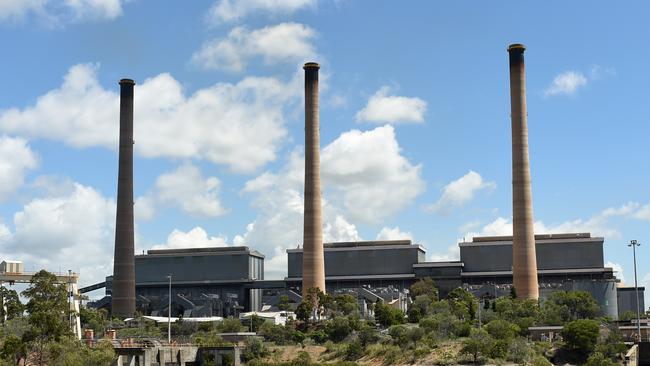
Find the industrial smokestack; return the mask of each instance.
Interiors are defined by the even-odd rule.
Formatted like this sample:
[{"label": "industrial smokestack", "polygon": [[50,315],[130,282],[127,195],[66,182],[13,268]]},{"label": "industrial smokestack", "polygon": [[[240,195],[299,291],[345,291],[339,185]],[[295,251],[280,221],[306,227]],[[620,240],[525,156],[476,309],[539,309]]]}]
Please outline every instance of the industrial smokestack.
[{"label": "industrial smokestack", "polygon": [[513,224],[513,284],[518,298],[525,299],[538,299],[539,295],[533,217],[532,196],[528,145],[527,113],[526,108],[524,55],[525,47],[521,44],[511,44],[508,49],[509,54],[510,76],[511,109],[512,143]]},{"label": "industrial smokestack", "polygon": [[321,205],[319,135],[319,102],[318,75],[320,66],[316,63],[311,62],[304,64],[305,76],[305,159],[304,218],[302,292],[304,298],[311,288],[317,288],[324,292],[326,291],[325,284],[324,260]]},{"label": "industrial smokestack", "polygon": [[130,79],[121,79],[120,84],[120,126],[119,149],[119,162],[117,204],[115,235],[114,261],[112,289],[112,315],[120,317],[132,317],[135,312],[135,275],[134,252],[134,221],[133,178],[133,133],[134,81]]}]

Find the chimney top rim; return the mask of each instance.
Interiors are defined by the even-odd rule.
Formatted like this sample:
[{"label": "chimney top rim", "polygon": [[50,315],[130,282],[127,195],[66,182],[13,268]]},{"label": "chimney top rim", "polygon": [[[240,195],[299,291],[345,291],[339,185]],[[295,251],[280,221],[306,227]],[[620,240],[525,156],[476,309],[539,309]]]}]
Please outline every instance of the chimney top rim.
[{"label": "chimney top rim", "polygon": [[124,78],[119,81],[120,86],[121,85],[124,84],[128,84],[135,85],[135,81],[132,79]]},{"label": "chimney top rim", "polygon": [[320,68],[320,65],[318,63],[314,62],[308,62],[304,64],[303,69],[313,68],[318,69]]},{"label": "chimney top rim", "polygon": [[514,50],[521,50],[522,52],[526,49],[525,45],[518,43],[514,43],[516,44],[510,44],[508,48],[508,52],[510,52]]}]

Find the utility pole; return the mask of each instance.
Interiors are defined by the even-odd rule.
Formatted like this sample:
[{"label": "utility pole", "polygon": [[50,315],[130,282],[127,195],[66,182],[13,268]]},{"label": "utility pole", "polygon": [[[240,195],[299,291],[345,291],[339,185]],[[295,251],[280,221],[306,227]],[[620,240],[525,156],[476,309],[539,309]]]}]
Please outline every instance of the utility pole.
[{"label": "utility pole", "polygon": [[168,305],[168,343],[171,344],[171,292],[172,276],[170,273],[167,277],[169,280],[169,284]]},{"label": "utility pole", "polygon": [[633,251],[634,272],[635,288],[636,301],[637,321],[637,330],[638,340],[641,341],[642,339],[641,333],[640,316],[640,309],[639,294],[637,278],[636,252],[636,247],[641,245],[635,240],[631,240],[628,246],[632,247]]}]

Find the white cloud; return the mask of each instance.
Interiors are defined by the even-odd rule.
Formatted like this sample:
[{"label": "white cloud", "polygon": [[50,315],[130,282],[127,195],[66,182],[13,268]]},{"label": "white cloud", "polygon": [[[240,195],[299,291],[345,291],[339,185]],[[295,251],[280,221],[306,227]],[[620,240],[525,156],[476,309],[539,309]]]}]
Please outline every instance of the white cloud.
[{"label": "white cloud", "polygon": [[[534,222],[534,229],[536,234],[559,233],[575,233],[588,232],[595,236],[602,236],[611,239],[617,239],[621,237],[619,230],[613,227],[609,220],[611,218],[632,215],[637,204],[631,202],[618,207],[613,207],[607,208],[599,212],[587,219],[576,219],[567,221],[557,224],[548,225],[541,221]],[[512,223],[510,218],[499,217],[485,226],[478,232],[469,232],[465,234],[466,239],[470,241],[473,236],[512,236]]]},{"label": "white cloud", "polygon": [[413,235],[409,232],[405,232],[401,231],[399,227],[389,228],[391,227],[383,227],[380,231],[376,237],[376,240],[413,240]]},{"label": "white cloud", "polygon": [[646,204],[642,206],[634,213],[632,215],[633,218],[641,220],[650,221],[650,204]]},{"label": "white cloud", "polygon": [[421,178],[421,166],[412,164],[403,156],[392,126],[388,125],[367,131],[352,130],[341,134],[338,138],[322,150],[321,159],[323,185],[334,206],[341,206],[352,221],[374,224],[394,214],[408,205],[424,190],[424,183]]},{"label": "white cloud", "polygon": [[423,123],[427,105],[425,101],[419,98],[413,97],[394,96],[388,95],[391,89],[387,86],[383,86],[370,98],[366,106],[356,114],[356,120],[377,123]]},{"label": "white cloud", "polygon": [[566,71],[556,76],[550,86],[544,92],[545,96],[563,95],[571,95],[575,93],[578,89],[584,86],[588,83],[588,79],[584,75],[583,73],[575,71]]},{"label": "white cloud", "polygon": [[237,27],[230,31],[226,38],[217,38],[203,44],[200,50],[192,54],[192,62],[206,69],[223,70],[234,72],[242,72],[251,58],[261,57],[267,65],[271,65],[283,62],[297,64],[317,57],[315,49],[311,42],[316,36],[315,31],[306,25],[295,23],[282,23],[276,25],[250,31],[245,27]]},{"label": "white cloud", "polygon": [[65,0],[65,4],[73,12],[75,20],[89,19],[114,19],[122,14],[121,0]]},{"label": "white cloud", "polygon": [[81,273],[80,280],[81,284],[90,284],[101,280],[112,272],[112,255],[114,243],[115,201],[104,197],[94,189],[77,183],[70,183],[66,189],[57,189],[56,193],[29,201],[13,218],[14,233],[10,233],[5,226],[0,238],[0,250],[3,258],[23,260],[27,269],[36,270],[43,268],[52,271],[66,271],[70,269]]},{"label": "white cloud", "polygon": [[[274,78],[248,77],[235,84],[221,83],[197,91],[190,96],[185,96],[181,84],[168,74],[160,74],[135,87],[134,136],[136,153],[145,157],[163,157],[205,159],[218,164],[223,164],[238,172],[250,172],[275,159],[278,146],[284,139],[287,132],[284,126],[284,110],[289,105],[300,101],[300,83],[296,79],[286,84]],[[56,140],[74,147],[102,146],[116,150],[119,130],[119,95],[114,91],[104,89],[97,80],[97,65],[79,64],[70,69],[61,86],[39,97],[35,105],[21,109],[14,108],[0,112],[0,129],[29,137]]]},{"label": "white cloud", "polygon": [[621,281],[619,285],[620,286],[625,286],[625,283],[624,270],[621,264],[614,262],[608,261],[605,263],[605,267],[609,267],[612,268],[615,273],[615,276]]},{"label": "white cloud", "polygon": [[271,257],[266,257],[264,265],[265,273],[265,279],[284,279],[287,275],[288,258],[284,247],[279,246],[279,247],[274,248],[274,255]]},{"label": "white cloud", "polygon": [[44,5],[48,0],[4,0],[0,2],[0,21],[7,20],[16,20],[24,18],[28,13],[33,12],[42,12]]},{"label": "white cloud", "polygon": [[36,168],[38,164],[38,157],[30,148],[25,140],[20,138],[13,138],[6,136],[0,136],[0,202],[6,199],[23,185],[25,175],[28,170]]},{"label": "white cloud", "polygon": [[273,15],[282,14],[287,15],[304,8],[311,7],[315,7],[317,0],[218,0],[210,9],[208,17],[209,21],[216,23],[228,22],[238,20],[252,13],[259,12]]},{"label": "white cloud", "polygon": [[[420,177],[420,167],[411,165],[401,154],[392,127],[386,125],[367,132],[352,131],[341,134],[338,139],[325,147],[321,156],[323,196],[323,225],[325,241],[338,241],[361,240],[354,220],[361,222],[378,222],[408,205],[423,189],[424,185]],[[286,270],[285,248],[295,248],[303,242],[303,201],[304,169],[303,150],[295,149],[286,163],[278,172],[266,172],[247,182],[241,193],[252,196],[252,206],[259,212],[256,220],[248,225],[246,231],[240,238],[240,242],[262,251],[273,250],[277,253],[272,262],[278,264],[285,263],[283,268],[278,267],[284,274]]]},{"label": "white cloud", "polygon": [[144,215],[148,209],[147,205],[151,206],[152,201],[157,203],[168,204],[178,207],[183,211],[196,216],[211,217],[215,217],[225,214],[227,211],[222,205],[218,196],[220,184],[219,178],[211,177],[204,178],[199,168],[189,163],[185,163],[172,172],[165,173],[158,177],[156,181],[154,191],[150,193],[150,198],[149,202],[144,198]]},{"label": "white cloud", "polygon": [[480,174],[470,170],[467,174],[456,180],[449,183],[443,188],[443,192],[439,200],[434,204],[428,207],[430,210],[443,215],[448,215],[452,212],[454,208],[458,208],[462,207],[473,199],[476,193],[482,190],[490,190],[495,188],[496,184],[493,182],[486,182]]},{"label": "white cloud", "polygon": [[447,248],[446,252],[442,253],[435,253],[430,256],[430,261],[435,262],[439,262],[458,261],[460,257],[460,248],[456,245],[452,245]]},{"label": "white cloud", "polygon": [[357,241],[362,240],[357,230],[356,226],[348,222],[344,217],[340,215],[336,215],[335,219],[325,223],[323,229],[323,238],[324,242],[342,242]]},{"label": "white cloud", "polygon": [[62,1],[40,0],[2,0],[0,3],[0,21],[7,20],[22,20],[32,14],[48,24],[56,26],[69,22],[79,22],[93,20],[109,20],[114,19],[122,15],[122,0],[68,0]]},{"label": "white cloud", "polygon": [[195,227],[186,233],[175,228],[169,235],[165,244],[153,245],[152,249],[177,249],[190,248],[213,247],[221,247],[228,246],[227,238],[222,236],[209,236],[203,228],[199,227]]}]

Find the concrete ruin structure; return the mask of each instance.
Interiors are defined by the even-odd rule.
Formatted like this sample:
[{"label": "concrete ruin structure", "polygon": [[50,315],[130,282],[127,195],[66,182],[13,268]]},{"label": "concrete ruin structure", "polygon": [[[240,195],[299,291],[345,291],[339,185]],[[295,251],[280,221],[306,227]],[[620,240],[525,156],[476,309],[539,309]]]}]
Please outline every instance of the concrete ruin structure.
[{"label": "concrete ruin structure", "polygon": [[322,222],[321,193],[320,182],[320,138],[319,109],[319,65],[313,62],[309,62],[304,65],[305,75],[305,166],[304,199],[303,264],[302,295],[306,296],[310,289],[318,289],[325,292],[325,279]]},{"label": "concrete ruin structure", "polygon": [[112,315],[119,317],[129,317],[134,315],[136,307],[135,296],[134,232],[133,168],[133,141],[134,80],[129,79],[121,79],[120,83],[120,122],[119,145],[119,162],[116,217],[112,297]]},{"label": "concrete ruin structure", "polygon": [[509,55],[510,77],[511,113],[512,145],[513,229],[513,281],[517,297],[524,299],[539,299],[538,285],[533,216],[532,194],[528,145],[527,111],[526,106],[524,54],[525,48],[522,44],[511,44],[508,49]]}]

